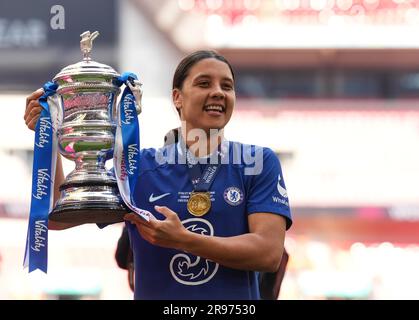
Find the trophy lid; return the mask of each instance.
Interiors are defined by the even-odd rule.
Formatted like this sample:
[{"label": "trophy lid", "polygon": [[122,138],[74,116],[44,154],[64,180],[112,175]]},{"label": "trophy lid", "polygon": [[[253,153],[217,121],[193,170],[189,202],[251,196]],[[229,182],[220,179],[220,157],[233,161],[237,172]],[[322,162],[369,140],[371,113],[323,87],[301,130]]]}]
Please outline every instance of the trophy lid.
[{"label": "trophy lid", "polygon": [[99,34],[98,30],[90,34],[90,31],[86,31],[80,35],[82,38],[80,42],[80,47],[83,54],[83,59],[82,61],[68,66],[64,68],[54,77],[53,81],[67,78],[72,76],[79,75],[91,75],[102,76],[109,77],[107,76],[117,77],[120,75],[110,66],[93,61],[90,57],[90,53],[93,45],[93,41]]},{"label": "trophy lid", "polygon": [[107,65],[103,64],[91,60],[89,61],[82,61],[78,63],[70,65],[64,68],[54,77],[53,81],[65,78],[69,76],[80,75],[98,75],[118,77],[119,75],[113,68]]}]

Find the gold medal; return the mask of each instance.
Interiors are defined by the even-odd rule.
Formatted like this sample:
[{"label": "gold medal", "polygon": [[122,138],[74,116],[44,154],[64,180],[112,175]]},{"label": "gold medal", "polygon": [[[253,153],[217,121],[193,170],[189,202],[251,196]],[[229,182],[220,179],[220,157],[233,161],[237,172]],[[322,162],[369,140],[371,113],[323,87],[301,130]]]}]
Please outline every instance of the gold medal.
[{"label": "gold medal", "polygon": [[199,217],[204,215],[210,211],[211,205],[210,193],[208,192],[194,192],[194,190],[191,194],[187,204],[187,208],[190,213],[195,216]]}]

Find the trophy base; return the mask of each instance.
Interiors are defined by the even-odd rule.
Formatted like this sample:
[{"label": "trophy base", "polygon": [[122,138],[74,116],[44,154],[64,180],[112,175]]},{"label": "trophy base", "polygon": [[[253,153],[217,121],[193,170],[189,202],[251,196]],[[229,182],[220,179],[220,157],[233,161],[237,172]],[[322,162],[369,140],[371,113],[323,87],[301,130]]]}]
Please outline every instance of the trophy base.
[{"label": "trophy base", "polygon": [[124,221],[123,216],[131,211],[123,205],[103,202],[105,203],[86,203],[61,205],[57,205],[49,215],[49,219],[52,221],[68,223],[78,223],[82,224],[87,223],[115,223]]}]

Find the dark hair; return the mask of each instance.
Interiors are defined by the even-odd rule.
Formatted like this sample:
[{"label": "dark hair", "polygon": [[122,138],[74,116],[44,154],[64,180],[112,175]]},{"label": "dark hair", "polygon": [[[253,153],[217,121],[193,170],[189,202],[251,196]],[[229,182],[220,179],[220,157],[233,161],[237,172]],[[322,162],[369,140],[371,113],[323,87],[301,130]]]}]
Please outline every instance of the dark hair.
[{"label": "dark hair", "polygon": [[169,130],[164,137],[164,146],[168,146],[168,145],[177,143],[179,140],[179,136],[181,128],[180,127]]},{"label": "dark hair", "polygon": [[212,50],[199,50],[201,51],[196,51],[183,58],[177,67],[174,75],[172,85],[172,89],[181,89],[191,67],[195,65],[198,62],[205,59],[213,58],[223,62],[227,64],[231,72],[234,80],[234,73],[232,68],[230,64],[225,57]]}]

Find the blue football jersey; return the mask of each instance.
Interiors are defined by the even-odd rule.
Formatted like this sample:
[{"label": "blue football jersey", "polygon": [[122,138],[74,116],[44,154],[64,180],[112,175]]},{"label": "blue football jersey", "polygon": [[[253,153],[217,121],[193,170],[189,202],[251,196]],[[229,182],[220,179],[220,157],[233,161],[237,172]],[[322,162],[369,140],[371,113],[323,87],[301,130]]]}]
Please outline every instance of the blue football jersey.
[{"label": "blue football jersey", "polygon": [[[150,211],[159,219],[165,218],[154,210],[155,205],[166,206],[177,213],[185,228],[193,232],[211,236],[230,237],[248,233],[248,214],[264,212],[285,216],[288,230],[292,223],[288,198],[278,158],[271,149],[246,145],[236,142],[226,141],[228,148],[210,189],[211,199],[211,210],[201,217],[192,216],[187,209],[187,202],[193,187],[189,177],[187,165],[174,161],[161,161],[162,154],[179,156],[182,151],[178,144],[173,144],[160,149],[142,149],[141,154],[140,172],[133,196],[136,206]],[[127,223],[134,256],[135,272],[135,299],[260,299],[257,273],[252,271],[243,271],[226,267],[205,259],[180,251],[151,245],[141,238],[134,225]],[[255,154],[260,151],[260,161],[251,161],[256,159]]]}]

